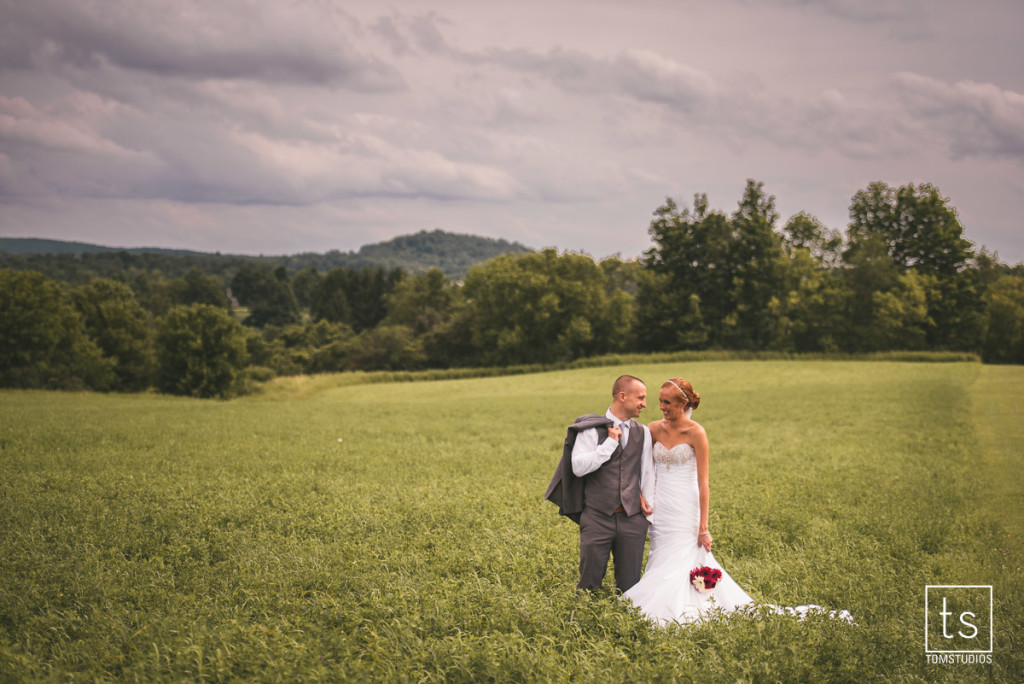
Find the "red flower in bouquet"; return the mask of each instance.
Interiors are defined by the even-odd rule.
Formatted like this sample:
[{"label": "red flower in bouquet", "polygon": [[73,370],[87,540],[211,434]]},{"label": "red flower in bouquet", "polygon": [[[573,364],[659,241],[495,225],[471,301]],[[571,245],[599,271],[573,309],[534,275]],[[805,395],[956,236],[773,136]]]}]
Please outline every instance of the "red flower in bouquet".
[{"label": "red flower in bouquet", "polygon": [[707,566],[700,566],[690,571],[689,575],[691,583],[698,592],[702,594],[708,594],[713,590],[722,576],[722,571],[718,569]]}]

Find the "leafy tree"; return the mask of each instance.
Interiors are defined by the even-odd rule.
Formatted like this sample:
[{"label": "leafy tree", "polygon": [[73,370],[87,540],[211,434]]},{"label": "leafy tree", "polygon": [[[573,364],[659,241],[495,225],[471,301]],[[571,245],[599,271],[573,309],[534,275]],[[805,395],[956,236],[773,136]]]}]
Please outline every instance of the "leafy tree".
[{"label": "leafy tree", "polygon": [[800,250],[804,250],[819,264],[825,268],[835,268],[841,263],[841,257],[842,237],[839,232],[826,227],[815,217],[800,211],[788,220],[783,230],[783,243],[785,251],[791,256]]},{"label": "leafy tree", "polygon": [[474,347],[471,326],[476,322],[471,319],[469,306],[465,300],[464,293],[465,288],[461,287],[458,291],[460,295],[454,302],[450,318],[436,329],[422,336],[423,344],[428,366],[442,368],[465,366],[481,363],[479,351]]},{"label": "leafy tree", "polygon": [[1024,276],[1007,274],[1001,277],[989,287],[984,296],[985,310],[984,336],[982,350],[984,361],[991,363],[1024,363]]},{"label": "leafy tree", "polygon": [[775,197],[764,193],[763,183],[748,180],[744,193],[732,218],[731,260],[733,267],[732,297],[734,304],[735,325],[728,335],[723,335],[735,348],[766,349],[772,340],[778,338],[776,308],[782,288],[781,275],[782,247],[781,238],[774,228],[779,216],[775,209]]},{"label": "leafy tree", "polygon": [[349,300],[348,292],[349,273],[348,269],[338,268],[328,273],[314,293],[311,305],[311,315],[315,320],[349,324],[352,319],[352,312]]},{"label": "leafy tree", "polygon": [[387,317],[387,296],[405,277],[405,272],[400,269],[387,270],[380,267],[365,267],[351,272],[349,283],[349,294],[352,307],[352,326],[357,332],[375,327]]},{"label": "leafy tree", "polygon": [[437,330],[451,316],[453,303],[458,295],[458,290],[454,283],[439,269],[433,268],[423,274],[406,279],[397,284],[392,292],[386,296],[387,317],[386,322],[395,325],[403,325],[411,327],[417,334],[425,334]]},{"label": "leafy tree", "polygon": [[271,271],[268,267],[246,264],[239,269],[230,281],[231,295],[235,297],[242,306],[249,306],[249,300],[260,295],[261,289],[265,287],[265,279],[274,277]]},{"label": "leafy tree", "polygon": [[176,305],[172,300],[170,290],[167,286],[168,280],[143,272],[133,273],[127,280],[140,306],[154,317],[163,315],[171,308]]},{"label": "leafy tree", "polygon": [[468,340],[468,334],[465,329],[463,288],[452,281],[438,269],[432,269],[424,273],[401,281],[387,297],[386,302],[388,314],[382,325],[409,327],[417,337],[423,356],[416,364],[434,367],[446,367],[463,364],[473,356]]},{"label": "leafy tree", "polygon": [[636,349],[638,337],[645,334],[638,326],[637,296],[645,276],[645,270],[642,261],[635,259],[624,261],[617,255],[602,260],[599,264],[605,277],[606,291],[610,299],[611,315],[622,333],[613,337],[608,351],[626,351]]},{"label": "leafy tree", "polygon": [[645,263],[655,276],[641,281],[637,299],[638,321],[641,349],[652,351],[719,345],[723,344],[723,320],[736,309],[732,299],[735,268],[732,247],[732,228],[727,217],[719,211],[710,212],[706,194],[697,194],[694,198],[694,210],[679,206],[670,198],[656,210],[649,231],[656,246],[645,254]]},{"label": "leafy tree", "polygon": [[628,323],[614,320],[603,271],[589,256],[566,253],[560,256],[553,248],[518,256],[507,255],[495,258],[483,266],[471,269],[465,284],[466,308],[464,313],[472,345],[480,362],[490,364],[544,363],[607,352],[616,336],[629,334]]},{"label": "leafy tree", "polygon": [[884,241],[894,262],[904,268],[913,268],[923,275],[951,276],[960,270],[972,256],[972,244],[963,237],[963,228],[954,209],[935,186],[925,183],[916,186],[911,184],[894,189],[882,182],[875,182],[854,195],[850,208],[849,241],[854,242],[870,235],[876,235]]},{"label": "leafy tree", "polygon": [[635,335],[637,347],[644,351],[664,351],[701,348],[705,347],[709,338],[709,329],[702,312],[700,296],[693,291],[688,295],[673,291],[669,276],[649,269],[640,280],[639,289],[634,308],[635,316]]},{"label": "leafy tree", "polygon": [[320,321],[306,324],[304,334],[306,342],[305,353],[308,358],[306,373],[338,372],[352,369],[352,356],[355,334],[348,325]]},{"label": "leafy tree", "polygon": [[113,360],[104,358],[99,348],[87,335],[81,316],[61,289],[53,280],[37,272],[0,269],[0,386],[29,388],[74,389],[85,387],[102,390],[108,389],[114,380]]},{"label": "leafy tree", "polygon": [[971,268],[975,256],[972,243],[967,240],[955,210],[935,186],[926,183],[892,188],[881,182],[874,182],[854,195],[850,209],[851,222],[848,231],[848,242],[853,246],[869,238],[881,240],[893,262],[902,270],[912,270],[920,275],[933,278],[928,295],[928,317],[932,322],[929,331],[928,345],[933,348],[977,349],[982,328],[981,313],[981,289]]},{"label": "leafy tree", "polygon": [[292,362],[280,338],[267,336],[269,332],[279,330],[274,326],[267,326],[261,330],[251,329],[246,330],[245,345],[249,369],[256,368],[269,370],[273,376],[292,375],[298,375],[305,372],[303,366]]},{"label": "leafy tree", "polygon": [[972,266],[978,286],[984,292],[1004,275],[1015,275],[1024,276],[1024,263],[1019,264],[1015,267],[1010,267],[999,262],[997,254],[988,251],[983,247],[977,251],[973,260]]},{"label": "leafy tree", "polygon": [[364,267],[357,270],[347,269],[334,269],[326,277],[316,292],[311,310],[314,320],[324,320],[349,324],[357,332],[372,328],[384,320],[387,314],[387,296],[404,277],[404,272],[399,269],[389,271],[379,267]]},{"label": "leafy tree", "polygon": [[138,303],[131,289],[124,283],[109,279],[99,278],[73,292],[72,299],[83,320],[87,334],[99,347],[105,357],[113,362],[113,371],[115,378],[112,389],[135,391],[144,389],[150,385],[155,363],[149,317]]},{"label": "leafy tree", "polygon": [[357,370],[401,370],[421,368],[426,360],[426,355],[421,341],[408,326],[388,325],[380,325],[373,329],[363,330],[351,344],[352,367]]},{"label": "leafy tree", "polygon": [[643,326],[654,323],[657,308],[664,321],[658,325],[677,331],[674,335],[661,334],[650,348],[678,348],[682,346],[723,346],[733,348],[765,348],[778,337],[778,302],[783,295],[783,258],[781,237],[773,228],[778,219],[773,196],[764,194],[763,184],[749,179],[743,195],[731,219],[716,211],[709,211],[707,195],[695,194],[693,211],[686,207],[681,208],[670,198],[656,210],[649,230],[656,246],[647,252],[645,263],[657,273],[666,277],[666,292],[641,288],[642,296],[655,299],[638,302]]},{"label": "leafy tree", "polygon": [[204,398],[229,396],[237,391],[241,372],[247,361],[245,329],[225,309],[207,304],[192,304],[175,307],[160,321],[156,341],[158,364],[157,386],[162,392]]},{"label": "leafy tree", "polygon": [[813,216],[801,212],[789,218],[782,232],[783,258],[781,262],[781,292],[772,300],[771,311],[778,321],[775,327],[775,337],[770,343],[771,348],[804,352],[813,351],[835,351],[844,332],[844,310],[847,306],[848,294],[840,274],[842,238],[839,232],[829,229]]},{"label": "leafy tree", "polygon": [[984,288],[980,281],[982,276],[975,268],[969,266],[949,276],[936,275],[928,276],[931,287],[928,293],[928,316],[932,323],[928,335],[928,346],[934,349],[951,349],[969,351],[980,350],[984,333],[984,307],[983,298]]},{"label": "leafy tree", "polygon": [[229,309],[230,303],[227,297],[225,286],[219,277],[207,275],[197,268],[193,268],[188,271],[183,279],[185,287],[181,289],[176,301],[180,304],[204,304]]},{"label": "leafy tree", "polygon": [[606,351],[613,352],[632,351],[635,347],[636,336],[643,333],[637,327],[636,298],[621,289],[613,293],[609,299],[610,318],[615,324],[618,334],[611,335],[606,345]]},{"label": "leafy tree", "polygon": [[292,289],[299,307],[305,309],[311,308],[317,290],[323,281],[323,276],[313,266],[299,271],[292,281]]},{"label": "leafy tree", "polygon": [[872,296],[875,312],[875,325],[873,329],[879,349],[925,349],[927,338],[927,329],[934,323],[928,318],[927,293],[932,276],[922,276],[913,271],[909,271],[900,275],[896,287],[887,291],[876,291]]},{"label": "leafy tree", "polygon": [[351,369],[351,344],[355,334],[347,324],[319,321],[285,328],[281,335],[288,349],[292,351],[295,359],[304,358],[305,373],[337,372]]},{"label": "leafy tree", "polygon": [[843,279],[849,294],[845,314],[845,332],[838,341],[841,349],[848,352],[875,351],[884,348],[877,330],[875,293],[893,291],[899,285],[900,269],[888,252],[888,246],[880,236],[872,235],[854,241],[843,255],[848,267],[843,273]]},{"label": "leafy tree", "polygon": [[266,326],[261,333],[251,332],[246,342],[251,364],[271,369],[276,375],[295,375],[306,373],[338,372],[351,369],[351,348],[354,335],[350,327],[344,324],[319,321],[282,327],[278,326]]},{"label": "leafy tree", "polygon": [[632,259],[624,261],[618,255],[602,259],[600,265],[606,278],[609,297],[619,292],[635,297],[639,292],[641,283],[644,277],[645,270],[643,262],[637,259]]},{"label": "leafy tree", "polygon": [[183,277],[168,279],[142,274],[138,275],[133,284],[142,305],[155,316],[162,316],[175,306],[194,304],[206,304],[227,309],[231,306],[225,288],[219,277],[206,275],[194,267]]},{"label": "leafy tree", "polygon": [[286,269],[282,267],[273,270],[264,266],[246,264],[240,268],[231,281],[231,291],[240,304],[249,308],[249,314],[245,320],[246,324],[258,327],[269,325],[286,325],[297,322],[299,318],[298,306],[290,285]]},{"label": "leafy tree", "polygon": [[839,341],[844,337],[846,325],[845,312],[849,305],[849,292],[839,271],[825,267],[820,256],[816,256],[806,247],[790,247],[790,255],[783,268],[784,295],[776,300],[776,315],[780,318],[778,336],[772,343],[772,348],[799,352],[838,351]]}]

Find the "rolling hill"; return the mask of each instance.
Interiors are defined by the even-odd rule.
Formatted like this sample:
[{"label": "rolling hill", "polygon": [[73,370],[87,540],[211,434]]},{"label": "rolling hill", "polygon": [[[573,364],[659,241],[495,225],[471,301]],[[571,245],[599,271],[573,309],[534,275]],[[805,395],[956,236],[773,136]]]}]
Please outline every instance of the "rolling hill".
[{"label": "rolling hill", "polygon": [[435,229],[362,246],[359,250],[344,252],[335,249],[322,254],[311,252],[277,256],[247,256],[161,248],[118,248],[86,243],[34,238],[0,238],[0,267],[31,268],[45,272],[53,272],[53,261],[60,261],[65,268],[70,257],[95,271],[109,260],[116,268],[132,267],[150,271],[155,263],[166,274],[197,266],[209,272],[232,270],[243,262],[252,261],[285,266],[294,271],[312,267],[322,272],[341,267],[381,266],[389,269],[400,268],[413,273],[421,273],[435,266],[453,278],[461,278],[474,265],[506,253],[527,253],[531,249],[519,243],[473,235],[457,234]]}]

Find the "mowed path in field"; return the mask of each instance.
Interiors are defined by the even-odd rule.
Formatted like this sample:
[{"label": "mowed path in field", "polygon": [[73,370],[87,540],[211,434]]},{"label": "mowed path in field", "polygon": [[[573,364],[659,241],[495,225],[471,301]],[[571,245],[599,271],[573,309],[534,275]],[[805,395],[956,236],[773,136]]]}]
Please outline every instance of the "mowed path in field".
[{"label": "mowed path in field", "polygon": [[983,476],[987,481],[988,493],[978,506],[1001,520],[1005,531],[1017,542],[1024,536],[1024,478],[1021,474],[1021,467],[1024,463],[1024,366],[981,366],[977,380],[970,389],[970,407],[979,448],[971,457],[979,458]]}]

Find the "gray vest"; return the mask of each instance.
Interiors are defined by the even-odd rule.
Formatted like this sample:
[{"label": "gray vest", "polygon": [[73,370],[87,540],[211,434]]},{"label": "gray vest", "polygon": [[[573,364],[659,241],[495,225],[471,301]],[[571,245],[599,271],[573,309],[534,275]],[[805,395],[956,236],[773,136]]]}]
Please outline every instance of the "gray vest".
[{"label": "gray vest", "polygon": [[[641,462],[645,432],[640,424],[631,419],[628,424],[629,433],[627,445],[624,449],[620,443],[610,457],[601,467],[584,477],[584,504],[608,515],[612,515],[620,505],[628,516],[633,516],[640,512],[640,484]],[[598,444],[603,443],[608,434],[608,428],[598,427]]]}]

